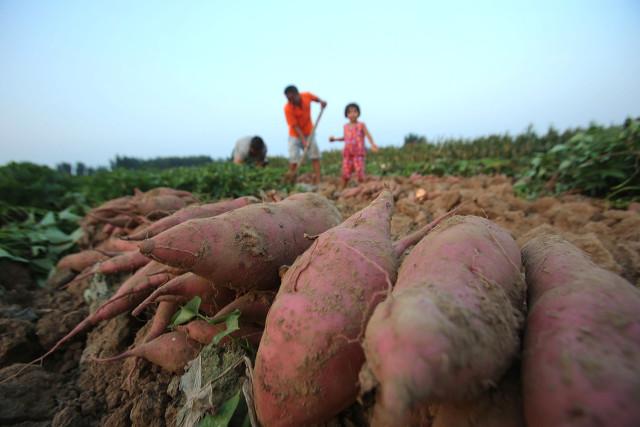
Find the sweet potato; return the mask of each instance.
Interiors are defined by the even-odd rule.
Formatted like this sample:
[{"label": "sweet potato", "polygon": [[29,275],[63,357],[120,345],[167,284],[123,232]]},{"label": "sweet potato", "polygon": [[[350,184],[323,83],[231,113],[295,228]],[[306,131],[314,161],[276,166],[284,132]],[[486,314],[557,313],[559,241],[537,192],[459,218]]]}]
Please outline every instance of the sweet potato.
[{"label": "sweet potato", "polygon": [[55,351],[63,344],[102,321],[107,320],[132,309],[138,304],[156,287],[170,280],[175,274],[168,270],[167,266],[155,262],[151,262],[147,265],[139,270],[122,284],[110,299],[103,304],[93,313],[87,317],[61,339],[48,351],[42,356],[35,360],[37,361],[42,360]]},{"label": "sweet potato", "polygon": [[151,324],[144,338],[144,342],[148,342],[163,334],[170,323],[172,317],[179,307],[179,303],[165,301],[158,304],[156,311],[151,321]]},{"label": "sweet potato", "polygon": [[520,365],[516,363],[507,373],[496,389],[489,390],[471,401],[455,402],[445,402],[436,406],[434,419],[430,427],[525,427],[522,403],[522,397],[520,375]]},{"label": "sweet potato", "polygon": [[138,189],[134,189],[134,197],[147,197],[168,196],[166,195],[174,196],[185,199],[189,202],[193,202],[197,200],[191,192],[184,190],[178,190],[173,188],[167,187],[156,187],[143,192]]},{"label": "sweet potato", "polygon": [[560,237],[552,234],[542,234],[528,241],[523,247],[528,291],[529,311],[526,323],[523,364],[523,385],[525,418],[528,426],[594,426],[607,425],[619,427],[640,426],[640,376],[637,369],[640,364],[640,290],[616,274],[598,267],[581,251]]},{"label": "sweet potato", "polygon": [[140,357],[168,371],[178,374],[182,373],[186,364],[197,356],[201,348],[200,344],[189,338],[184,332],[174,331],[162,335],[148,342],[142,343],[127,351],[119,355],[107,358],[102,358],[94,359],[94,361],[100,363],[116,361],[129,357]]},{"label": "sweet potato", "polygon": [[511,364],[519,349],[519,334],[523,319],[525,287],[521,269],[520,250],[510,234],[489,220],[472,216],[456,216],[448,220],[418,243],[403,261],[394,290],[387,300],[377,307],[367,326],[364,343],[367,364],[361,374],[361,382],[366,389],[379,382],[372,426],[401,425],[411,418],[413,412],[432,402],[447,400],[468,400],[476,397],[492,384],[496,384]]},{"label": "sweet potato", "polygon": [[[186,333],[188,337],[204,345],[211,343],[214,337],[221,332],[226,331],[226,325],[223,323],[215,324],[211,324],[203,320],[199,319],[190,322],[184,325],[177,326],[176,330]],[[231,337],[237,339],[246,339],[252,345],[257,348],[260,342],[263,330],[257,327],[241,325],[239,329],[224,337],[220,342],[221,345],[229,341]]]},{"label": "sweet potato", "polygon": [[263,203],[250,205],[210,218],[194,219],[175,226],[140,244],[141,253],[165,264],[175,266],[207,278],[219,285],[242,291],[253,289],[274,289],[279,283],[278,268],[282,265],[288,265],[312,243],[305,235],[316,235],[338,224],[341,218],[335,206],[325,198],[314,193],[302,193],[293,195],[278,203]]},{"label": "sweet potato", "polygon": [[281,286],[267,317],[264,335],[258,350],[254,374],[254,394],[258,418],[264,426],[297,426],[318,423],[329,419],[354,402],[356,398],[358,373],[365,358],[360,343],[367,320],[376,304],[382,300],[395,279],[399,253],[407,246],[403,241],[394,246],[390,238],[390,220],[394,199],[389,191],[384,191],[376,200],[341,224],[321,234],[312,245],[284,274]]},{"label": "sweet potato", "polygon": [[135,203],[135,213],[144,217],[151,219],[157,219],[172,214],[187,205],[186,200],[174,195],[159,195],[161,196],[147,197],[143,197]]},{"label": "sweet potato", "polygon": [[220,309],[235,299],[236,292],[225,288],[216,286],[209,280],[191,273],[186,273],[174,278],[160,287],[156,289],[141,303],[136,307],[132,313],[134,316],[139,315],[144,308],[155,301],[164,296],[173,296],[178,297],[169,299],[179,303],[185,303],[197,295],[201,298],[201,305],[202,311],[206,314],[214,314]]},{"label": "sweet potato", "polygon": [[127,252],[135,250],[138,250],[138,246],[135,242],[131,242],[123,240],[119,238],[112,237],[97,245],[96,249],[103,251],[112,252]]},{"label": "sweet potato", "polygon": [[177,211],[171,215],[157,221],[145,228],[129,235],[124,239],[137,241],[150,238],[174,226],[191,219],[212,217],[259,201],[256,197],[249,196],[230,200],[226,200],[209,204],[188,206]]},{"label": "sweet potato", "polygon": [[57,269],[70,269],[74,271],[79,272],[87,268],[92,266],[98,262],[103,261],[110,257],[106,255],[103,252],[95,250],[85,250],[80,252],[68,255],[60,259],[57,265]]},{"label": "sweet potato", "polygon": [[150,258],[146,257],[136,250],[125,252],[107,259],[85,270],[73,280],[73,284],[94,274],[99,273],[106,275],[114,274],[123,272],[134,271],[148,264],[151,260]]},{"label": "sweet potato", "polygon": [[271,291],[250,291],[246,294],[242,295],[219,310],[213,317],[214,320],[222,317],[232,312],[236,309],[240,311],[242,321],[247,324],[264,325],[267,314],[275,297],[275,292]]},{"label": "sweet potato", "polygon": [[113,216],[117,214],[129,211],[130,209],[133,198],[132,196],[125,196],[110,200],[97,207],[90,210],[87,218],[91,224],[91,215],[93,214],[101,216]]},{"label": "sweet potato", "polygon": [[[86,217],[90,217],[94,222],[103,223],[112,227],[116,228],[132,228],[138,225],[142,220],[136,215],[126,213],[111,216],[103,215],[98,214],[89,212]],[[112,230],[107,234],[113,234]]]},{"label": "sweet potato", "polygon": [[149,258],[144,256],[138,251],[128,251],[104,261],[99,264],[96,268],[96,272],[106,275],[130,271],[134,271],[148,264],[152,260]]}]

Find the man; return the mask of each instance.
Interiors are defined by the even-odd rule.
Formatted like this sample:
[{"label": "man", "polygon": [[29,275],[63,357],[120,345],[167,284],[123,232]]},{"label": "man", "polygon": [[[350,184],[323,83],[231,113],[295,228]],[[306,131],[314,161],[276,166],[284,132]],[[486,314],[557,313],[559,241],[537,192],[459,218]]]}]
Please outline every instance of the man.
[{"label": "man", "polygon": [[284,93],[288,101],[284,108],[286,120],[289,127],[289,176],[295,176],[304,149],[309,145],[307,152],[312,162],[312,166],[314,171],[314,183],[319,183],[321,175],[320,162],[320,153],[316,141],[315,135],[311,135],[313,128],[313,124],[311,118],[311,102],[316,102],[320,103],[322,109],[326,108],[327,102],[309,92],[300,93],[296,86],[291,85],[286,87]]},{"label": "man", "polygon": [[250,164],[254,164],[259,167],[264,167],[267,163],[266,157],[267,149],[266,145],[260,136],[247,136],[237,140],[233,152],[233,162],[237,164],[242,164],[246,163]]}]

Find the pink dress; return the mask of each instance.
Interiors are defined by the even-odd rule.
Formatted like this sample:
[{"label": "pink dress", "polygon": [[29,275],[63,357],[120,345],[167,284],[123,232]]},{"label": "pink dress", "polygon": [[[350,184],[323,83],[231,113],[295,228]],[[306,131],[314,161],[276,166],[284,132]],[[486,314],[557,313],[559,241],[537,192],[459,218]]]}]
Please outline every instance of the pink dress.
[{"label": "pink dress", "polygon": [[349,179],[354,171],[359,181],[364,180],[365,158],[366,157],[364,123],[357,122],[356,124],[346,124],[344,127],[344,144],[342,170],[342,177],[345,181]]}]

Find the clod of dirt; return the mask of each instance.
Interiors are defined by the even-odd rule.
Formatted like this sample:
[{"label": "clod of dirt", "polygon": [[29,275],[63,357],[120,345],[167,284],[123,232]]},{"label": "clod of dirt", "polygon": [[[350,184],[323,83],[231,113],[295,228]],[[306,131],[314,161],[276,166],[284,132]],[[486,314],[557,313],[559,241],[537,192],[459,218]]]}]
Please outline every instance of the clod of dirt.
[{"label": "clod of dirt", "polygon": [[[5,383],[0,383],[0,425],[10,425],[29,422],[45,422],[45,426],[54,415],[57,405],[57,397],[58,391],[55,385],[61,382],[61,377],[57,374],[46,371],[40,367],[30,366],[17,377],[9,380]],[[15,374],[25,366],[21,364],[15,364],[0,370],[0,382]]]},{"label": "clod of dirt", "polygon": [[42,349],[38,346],[35,337],[35,329],[34,324],[28,321],[18,319],[0,318],[0,366],[6,366],[15,363],[26,363],[35,358]]}]

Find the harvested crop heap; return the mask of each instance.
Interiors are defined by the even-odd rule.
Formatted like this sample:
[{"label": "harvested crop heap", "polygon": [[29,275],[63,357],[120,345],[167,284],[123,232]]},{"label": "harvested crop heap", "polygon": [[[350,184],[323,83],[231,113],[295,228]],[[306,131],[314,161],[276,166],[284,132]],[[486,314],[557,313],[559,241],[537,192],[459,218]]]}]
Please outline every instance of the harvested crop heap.
[{"label": "harvested crop heap", "polygon": [[[581,199],[524,201],[514,197],[508,180],[500,177],[480,177],[477,181],[418,176],[381,182],[374,180],[338,194],[333,183],[325,183],[318,193],[300,193],[266,203],[250,197],[199,205],[191,194],[163,188],[112,201],[93,210],[84,221],[87,250],[61,259],[58,269],[76,274],[58,276],[56,300],[83,295],[93,301],[90,314],[76,301],[73,319],[60,317],[55,335],[38,327],[45,365],[72,378],[73,385],[54,412],[54,425],[70,425],[93,413],[95,425],[196,425],[202,418],[236,413],[229,426],[245,421],[265,426],[344,425],[489,426],[640,425],[640,412],[635,402],[640,390],[640,292],[634,284],[639,278],[640,214],[613,210]],[[0,393],[23,378],[48,373],[36,367],[13,365],[0,371]],[[92,399],[93,410],[73,403]],[[86,346],[78,339],[89,333]]]}]

